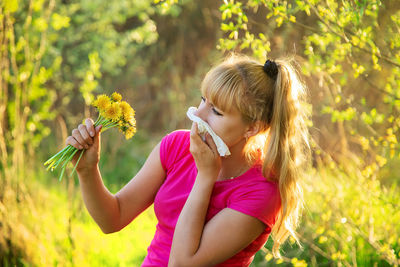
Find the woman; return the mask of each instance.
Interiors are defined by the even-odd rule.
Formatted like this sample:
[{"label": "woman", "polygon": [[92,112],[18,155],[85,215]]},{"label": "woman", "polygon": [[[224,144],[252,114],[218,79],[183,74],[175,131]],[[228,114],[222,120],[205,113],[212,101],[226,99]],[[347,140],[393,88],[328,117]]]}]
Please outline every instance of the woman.
[{"label": "woman", "polygon": [[112,233],[120,230],[153,203],[158,222],[155,235],[142,266],[249,266],[255,254],[265,243],[271,232],[274,241],[273,254],[279,257],[279,247],[290,234],[296,239],[295,229],[300,213],[302,194],[299,182],[307,153],[307,130],[305,124],[306,114],[301,106],[304,96],[304,89],[291,65],[284,60],[268,61],[263,65],[242,56],[232,56],[209,71],[202,82],[201,91],[203,96],[196,115],[206,122],[226,144],[231,152],[230,156],[220,158],[211,135],[206,134],[204,141],[199,135],[196,123],[192,125],[191,131],[176,131],[166,136],[153,150],[142,168],[130,182],[114,196],[104,187],[98,165],[100,154],[100,126],[94,129],[92,120],[87,118],[86,123],[73,130],[66,143],[78,148],[82,147],[87,149],[77,167],[84,202],[89,212],[104,233]]}]

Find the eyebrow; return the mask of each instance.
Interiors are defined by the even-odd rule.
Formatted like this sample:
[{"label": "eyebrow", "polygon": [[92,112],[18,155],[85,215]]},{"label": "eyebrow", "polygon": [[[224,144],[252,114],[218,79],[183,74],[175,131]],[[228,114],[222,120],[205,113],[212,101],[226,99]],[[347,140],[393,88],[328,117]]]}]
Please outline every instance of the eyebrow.
[{"label": "eyebrow", "polygon": [[208,100],[208,101],[212,107],[217,109],[219,112],[219,113],[223,114],[221,113],[225,113],[227,112],[222,109],[218,107],[217,108],[213,102],[210,102],[212,101],[205,96],[203,95],[200,97],[202,97],[207,100]]}]

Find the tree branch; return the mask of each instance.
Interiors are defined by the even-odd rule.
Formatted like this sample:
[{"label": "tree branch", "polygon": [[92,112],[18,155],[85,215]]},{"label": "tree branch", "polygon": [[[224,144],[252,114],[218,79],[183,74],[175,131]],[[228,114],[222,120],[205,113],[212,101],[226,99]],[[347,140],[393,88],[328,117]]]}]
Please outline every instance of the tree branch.
[{"label": "tree branch", "polygon": [[[324,24],[331,32],[345,41],[345,42],[350,43],[350,40],[344,34],[344,36],[338,33],[334,30],[332,29],[331,25],[330,25],[324,21],[322,17],[318,14],[318,12],[314,6],[307,0],[304,1],[311,7],[315,14],[318,18],[320,22]],[[379,58],[377,59],[381,59],[395,66],[400,67],[400,64],[391,60],[388,56],[384,55],[375,55]],[[352,44],[352,46],[371,55],[371,54],[375,54],[373,52],[369,50],[356,45]],[[335,24],[336,26],[341,27],[341,26],[334,22],[330,21],[331,22]],[[357,35],[352,34],[355,36]]]}]

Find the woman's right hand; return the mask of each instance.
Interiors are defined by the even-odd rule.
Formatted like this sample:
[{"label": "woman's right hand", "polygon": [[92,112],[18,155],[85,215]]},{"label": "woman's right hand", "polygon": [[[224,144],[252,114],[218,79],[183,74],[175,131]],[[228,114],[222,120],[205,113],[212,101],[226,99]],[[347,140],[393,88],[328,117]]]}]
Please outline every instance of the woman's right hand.
[{"label": "woman's right hand", "polygon": [[[92,169],[96,167],[99,161],[100,157],[100,136],[102,125],[98,125],[97,127],[94,127],[94,121],[90,118],[85,119],[85,125],[81,124],[76,128],[72,130],[72,135],[67,137],[66,141],[66,145],[70,145],[80,150],[85,149],[85,151],[82,156],[76,169],[77,172],[88,170]],[[71,161],[75,167],[75,165],[80,155],[81,151],[78,151],[74,156]]]}]

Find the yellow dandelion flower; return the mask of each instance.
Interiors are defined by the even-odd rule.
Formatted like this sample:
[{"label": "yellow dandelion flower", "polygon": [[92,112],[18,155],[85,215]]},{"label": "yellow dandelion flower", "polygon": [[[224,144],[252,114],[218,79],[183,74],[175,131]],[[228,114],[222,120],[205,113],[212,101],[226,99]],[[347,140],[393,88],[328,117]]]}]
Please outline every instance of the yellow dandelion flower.
[{"label": "yellow dandelion flower", "polygon": [[134,127],[130,127],[126,130],[125,135],[126,139],[129,139],[134,136],[136,132],[136,128]]},{"label": "yellow dandelion flower", "polygon": [[106,95],[102,94],[104,95],[99,95],[96,100],[92,103],[92,105],[99,109],[100,112],[104,112],[111,103],[110,98]]},{"label": "yellow dandelion flower", "polygon": [[132,127],[136,127],[136,119],[133,117],[131,117],[128,121],[128,122]]},{"label": "yellow dandelion flower", "polygon": [[121,101],[120,104],[120,105],[122,112],[124,112],[128,110],[130,109],[128,108],[131,108],[129,104],[125,101]]},{"label": "yellow dandelion flower", "polygon": [[130,113],[124,113],[123,115],[124,121],[128,122],[128,123],[132,120],[134,120],[134,117],[133,112],[128,112]]},{"label": "yellow dandelion flower", "polygon": [[103,114],[106,119],[109,119],[113,121],[118,121],[121,114],[121,109],[118,103],[111,103],[106,109]]},{"label": "yellow dandelion flower", "polygon": [[113,101],[114,101],[118,102],[122,100],[122,98],[121,94],[120,94],[116,92],[114,92],[111,97]]},{"label": "yellow dandelion flower", "polygon": [[[135,110],[126,102],[122,100],[122,96],[118,93],[114,92],[111,97],[104,94],[98,96],[91,104],[93,106],[97,108],[99,115],[96,121],[97,124],[101,124],[104,128],[101,130],[104,131],[113,128],[118,128],[118,130],[124,134],[126,139],[130,139],[135,135],[137,130],[136,127]],[[52,170],[56,168],[62,162],[62,168],[60,177],[60,181],[65,171],[66,164],[71,160],[73,153],[75,153],[79,150],[66,147],[64,149],[49,159],[43,164],[48,165],[47,170],[51,169]],[[75,171],[80,159],[79,158],[72,173]],[[81,121],[84,126],[86,121]],[[80,155],[82,156],[83,150]]]},{"label": "yellow dandelion flower", "polygon": [[121,104],[120,105],[123,117],[125,121],[128,121],[131,116],[134,116],[134,113],[132,113],[132,109],[133,110],[129,104],[127,102],[123,101],[119,103]]},{"label": "yellow dandelion flower", "polygon": [[118,124],[118,128],[120,132],[125,134],[126,130],[129,128],[129,124],[128,126],[123,120],[120,120]]}]

